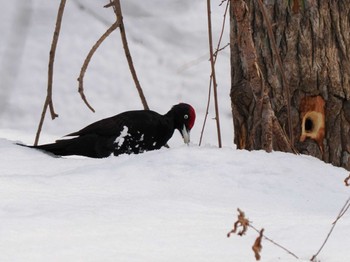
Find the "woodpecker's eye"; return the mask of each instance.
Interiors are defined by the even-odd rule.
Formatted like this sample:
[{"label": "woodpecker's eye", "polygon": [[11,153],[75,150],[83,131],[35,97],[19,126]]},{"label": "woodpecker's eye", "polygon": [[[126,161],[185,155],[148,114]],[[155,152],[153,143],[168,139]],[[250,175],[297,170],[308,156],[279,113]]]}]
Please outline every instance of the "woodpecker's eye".
[{"label": "woodpecker's eye", "polygon": [[184,119],[188,119],[189,116],[186,114],[185,116],[184,114]]}]

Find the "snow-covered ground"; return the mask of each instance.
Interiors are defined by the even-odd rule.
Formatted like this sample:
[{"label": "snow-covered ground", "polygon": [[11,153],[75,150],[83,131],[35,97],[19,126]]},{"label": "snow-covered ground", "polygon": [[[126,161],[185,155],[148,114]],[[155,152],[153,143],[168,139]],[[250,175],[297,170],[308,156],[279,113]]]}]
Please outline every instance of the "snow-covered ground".
[{"label": "snow-covered ground", "polygon": [[[229,99],[229,50],[224,50],[219,57],[217,66],[224,149],[217,149],[212,105],[204,140],[204,146],[197,147],[205,111],[209,74],[206,10],[206,1],[131,0],[122,1],[126,28],[134,63],[150,107],[159,112],[167,112],[173,104],[183,101],[193,105],[197,112],[197,122],[191,133],[192,145],[186,146],[177,132],[170,142],[171,148],[137,155],[125,155],[103,159],[91,159],[80,157],[55,158],[38,151],[16,146],[15,141],[33,143],[46,92],[48,55],[59,1],[19,0],[8,1],[0,0],[2,8],[0,14],[0,180],[0,261],[220,261],[255,261],[251,248],[257,235],[251,228],[245,237],[226,236],[236,219],[238,207],[243,210],[256,228],[265,228],[265,234],[306,261],[318,250],[345,201],[349,198],[349,188],[345,187],[343,181],[348,172],[310,157],[279,153],[236,151],[232,142],[232,124]],[[92,60],[85,79],[86,94],[97,113],[91,113],[82,102],[77,92],[77,79],[81,65],[89,49],[113,21],[113,11],[101,8],[106,2],[87,0],[68,0],[56,57],[54,83],[54,106],[60,118],[53,121],[47,116],[40,142],[52,141],[63,135],[77,130],[94,121],[128,110],[142,108],[126,63],[118,31],[113,33],[102,45]],[[350,213],[339,220],[328,242],[318,258],[323,262],[350,261]],[[294,257],[263,239],[262,261],[296,261]],[[213,1],[213,23],[216,39],[220,31],[224,8]],[[228,32],[222,43],[228,43]]]}]

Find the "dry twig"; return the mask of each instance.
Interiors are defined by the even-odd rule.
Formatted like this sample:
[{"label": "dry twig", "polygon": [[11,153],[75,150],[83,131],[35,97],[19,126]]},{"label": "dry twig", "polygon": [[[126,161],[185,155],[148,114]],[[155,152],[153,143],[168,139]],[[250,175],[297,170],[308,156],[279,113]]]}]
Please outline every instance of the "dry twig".
[{"label": "dry twig", "polygon": [[143,105],[145,109],[149,109],[146,99],[144,95],[137,76],[136,71],[134,67],[128,46],[127,40],[124,27],[123,20],[122,12],[120,2],[119,0],[110,0],[110,3],[104,6],[106,8],[113,7],[114,12],[116,16],[116,20],[98,40],[95,44],[91,49],[88,54],[81,69],[80,74],[78,78],[79,86],[78,90],[80,94],[82,99],[91,111],[96,112],[88,102],[84,93],[83,81],[85,73],[89,64],[91,59],[96,51],[102,43],[113,31],[119,27],[121,35],[123,46],[130,70],[140,97]]},{"label": "dry twig", "polygon": [[[230,43],[228,43],[222,47],[220,49],[220,45],[223,33],[224,28],[224,24],[222,30],[220,37],[217,47],[217,48],[213,55],[214,55],[215,61],[216,62],[217,57],[218,53],[222,51],[228,47],[229,45],[230,47]],[[226,8],[225,15],[224,15],[226,18],[226,14],[227,10]],[[225,17],[224,20],[223,25],[225,22]]]},{"label": "dry twig", "polygon": [[257,253],[255,253],[254,246],[258,252],[260,258],[260,252],[262,247],[261,247],[259,252],[259,240],[261,246],[261,238],[263,238],[268,241],[287,252],[287,253],[291,255],[297,259],[300,259],[295,254],[286,248],[279,244],[274,241],[263,234],[263,229],[259,231],[259,230],[254,227],[245,216],[245,213],[239,209],[237,209],[239,213],[237,221],[234,223],[234,227],[227,235],[229,238],[231,234],[236,232],[239,226],[241,226],[244,228],[239,232],[237,234],[241,236],[246,233],[246,232],[248,228],[249,227],[256,231],[259,235],[254,244],[253,248],[257,261]]},{"label": "dry twig", "polygon": [[350,173],[349,176],[346,178],[345,178],[344,182],[346,186],[350,186],[350,182],[349,184],[350,180]]},{"label": "dry twig", "polygon": [[90,62],[92,57],[96,51],[105,39],[118,27],[119,23],[117,20],[115,23],[110,26],[107,30],[100,38],[91,49],[88,54],[85,60],[81,69],[80,74],[78,78],[79,86],[78,91],[82,99],[89,109],[93,112],[95,112],[94,108],[89,104],[84,93],[84,91],[83,80],[88,66]]},{"label": "dry twig", "polygon": [[49,107],[51,115],[52,120],[53,120],[59,115],[55,113],[52,98],[53,75],[55,55],[58,41],[62,22],[63,13],[65,8],[66,0],[61,0],[56,20],[56,24],[50,51],[49,55],[48,76],[47,96],[46,97],[42,112],[41,117],[35,139],[34,145],[38,145],[40,135],[45,117],[48,106]]},{"label": "dry twig", "polygon": [[[207,103],[206,112],[202,128],[201,133],[199,144],[200,145],[201,145],[203,137],[205,127],[207,119],[209,112],[209,108],[211,95],[211,91],[212,83],[214,84],[214,94],[215,96],[216,88],[215,86],[216,82],[216,77],[214,83],[214,77],[213,73],[215,73],[216,72],[212,70],[210,77],[208,93],[208,98]],[[223,47],[221,49],[220,47],[225,27],[226,17],[229,5],[229,1],[227,1],[227,3],[224,14],[223,22],[219,39],[215,53],[211,54],[210,57],[210,61],[214,60],[213,61],[213,62],[214,67],[217,59],[217,57],[218,53],[224,49],[228,46],[229,46],[229,43]],[[218,114],[217,99],[215,101],[216,115],[217,125],[218,135],[219,147],[221,147],[221,136],[219,118]],[[212,52],[211,22],[210,5],[210,1],[208,1],[208,23],[209,39],[209,43],[211,43],[211,50]],[[222,3],[226,0],[222,1],[220,5],[224,4]]]},{"label": "dry twig", "polygon": [[349,198],[344,205],[338,215],[336,219],[332,224],[332,226],[326,238],[320,248],[316,253],[317,254],[313,255],[310,261],[316,261],[316,258],[322,250],[327,242],[335,227],[337,223],[344,214],[349,210],[350,206],[350,198]]},{"label": "dry twig", "polygon": [[220,4],[218,5],[221,6],[222,6],[225,1],[230,2],[227,0],[222,0]]},{"label": "dry twig", "polygon": [[137,76],[136,72],[131,55],[128,45],[125,29],[123,21],[122,11],[121,7],[120,0],[110,0],[110,4],[109,4],[105,7],[113,6],[113,9],[117,18],[117,21],[119,21],[119,27],[122,40],[123,46],[129,67],[131,73],[136,87],[143,105],[144,109],[149,110],[149,107],[142,89]]},{"label": "dry twig", "polygon": [[[299,257],[289,250],[276,242],[270,238],[265,235],[263,235],[263,238],[271,243],[276,246],[280,248],[297,259],[299,259]],[[249,227],[256,231],[258,233],[260,233],[260,231],[252,225],[249,225]]]},{"label": "dry twig", "polygon": [[210,56],[211,68],[211,72],[213,84],[214,97],[215,113],[216,125],[217,127],[218,145],[220,149],[222,146],[221,135],[220,124],[219,109],[218,104],[217,85],[215,69],[215,65],[213,53],[212,29],[211,16],[211,1],[207,0],[207,6],[208,24],[208,28],[209,48]]}]

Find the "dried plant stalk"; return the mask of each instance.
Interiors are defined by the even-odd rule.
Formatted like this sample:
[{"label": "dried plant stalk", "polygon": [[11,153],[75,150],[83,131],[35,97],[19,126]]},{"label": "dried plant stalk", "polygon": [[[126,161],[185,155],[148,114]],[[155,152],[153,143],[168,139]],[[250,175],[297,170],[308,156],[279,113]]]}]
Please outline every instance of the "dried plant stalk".
[{"label": "dried plant stalk", "polygon": [[149,110],[149,107],[143,91],[139,82],[133,62],[130,51],[128,45],[125,29],[123,21],[122,9],[121,8],[120,0],[116,0],[112,1],[112,0],[110,2],[106,7],[113,6],[114,11],[117,18],[117,21],[119,21],[119,27],[121,35],[123,46],[129,67],[131,73],[136,87],[143,105],[144,109]]},{"label": "dried plant stalk", "polygon": [[61,0],[57,16],[54,34],[49,55],[48,75],[48,79],[47,94],[44,105],[36,135],[34,145],[37,145],[39,141],[40,135],[44,121],[47,110],[48,106],[49,107],[51,115],[52,120],[59,116],[55,112],[52,100],[53,73],[54,67],[54,63],[56,50],[60,32],[64,10],[65,8],[66,0]]},{"label": "dried plant stalk", "polygon": [[258,255],[255,252],[256,258],[258,261],[257,257],[260,257],[260,253],[262,246],[260,248],[260,252],[259,249],[259,243],[261,246],[261,238],[263,238],[268,241],[287,252],[287,253],[291,255],[297,259],[300,259],[295,254],[286,248],[279,244],[274,241],[263,234],[263,229],[259,231],[259,230],[254,227],[245,216],[245,213],[239,209],[237,209],[239,214],[238,213],[238,218],[236,222],[234,223],[234,227],[227,235],[229,238],[231,234],[237,232],[238,227],[242,226],[242,230],[237,233],[237,234],[241,236],[245,234],[249,227],[256,231],[258,234],[259,232],[259,237],[257,238],[253,247],[254,252],[257,251]]},{"label": "dried plant stalk", "polygon": [[91,59],[96,51],[102,43],[113,31],[119,27],[124,50],[128,62],[129,68],[131,73],[143,105],[144,109],[150,110],[148,105],[144,94],[140,84],[135,70],[130,52],[128,45],[124,27],[123,20],[122,12],[120,2],[119,0],[112,1],[103,7],[107,8],[112,7],[116,16],[116,22],[111,25],[107,30],[100,38],[91,49],[88,54],[81,69],[80,74],[78,78],[79,86],[78,91],[80,94],[82,99],[87,106],[91,111],[96,112],[93,108],[88,102],[84,93],[84,89],[83,82],[84,76]]},{"label": "dried plant stalk", "polygon": [[220,120],[219,113],[218,100],[217,89],[217,85],[215,69],[215,65],[213,51],[212,31],[211,14],[211,1],[207,0],[207,5],[208,25],[208,29],[209,47],[210,55],[211,71],[213,87],[214,95],[214,99],[216,119],[217,128],[218,144],[219,148],[223,147],[222,146]]},{"label": "dried plant stalk", "polygon": [[90,62],[92,57],[96,51],[102,43],[118,26],[118,21],[115,22],[115,23],[110,26],[107,30],[100,38],[91,49],[88,54],[85,60],[81,69],[80,74],[78,78],[79,86],[78,91],[81,96],[82,99],[89,109],[93,112],[95,112],[94,108],[89,104],[84,93],[83,80],[88,66]]},{"label": "dried plant stalk", "polygon": [[350,206],[350,198],[349,198],[344,205],[338,215],[336,219],[332,224],[332,226],[323,243],[320,248],[316,253],[315,256],[314,254],[310,260],[311,261],[317,261],[316,258],[322,250],[326,244],[335,227],[337,223],[344,214],[349,210]]},{"label": "dried plant stalk", "polygon": [[[214,63],[215,65],[218,55],[218,53],[230,45],[229,43],[223,47],[221,48],[220,48],[223,35],[225,27],[226,18],[229,5],[229,1],[227,1],[226,7],[225,9],[223,21],[220,35],[216,50],[214,54]],[[204,119],[202,128],[199,142],[199,146],[201,145],[204,133],[204,130],[206,125],[207,119],[209,112],[209,108],[211,97],[211,91],[213,75],[211,73],[210,78],[208,92],[208,97],[207,102],[206,111]],[[224,0],[223,2],[219,5],[223,4]]]}]

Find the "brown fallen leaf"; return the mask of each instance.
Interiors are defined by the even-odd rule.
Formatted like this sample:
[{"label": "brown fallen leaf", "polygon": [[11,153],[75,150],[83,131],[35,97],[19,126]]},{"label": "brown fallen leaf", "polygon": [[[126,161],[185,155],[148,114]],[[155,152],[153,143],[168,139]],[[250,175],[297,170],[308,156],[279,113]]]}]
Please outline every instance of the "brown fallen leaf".
[{"label": "brown fallen leaf", "polygon": [[238,208],[239,209],[237,209],[239,213],[237,219],[237,220],[234,224],[234,226],[232,230],[227,234],[227,238],[228,236],[229,238],[232,233],[236,233],[239,227],[242,227],[242,231],[241,229],[237,234],[240,236],[243,236],[246,232],[248,228],[249,224],[249,220],[245,217],[245,213]]},{"label": "brown fallen leaf", "polygon": [[262,246],[261,241],[262,241],[264,229],[261,229],[260,234],[259,232],[259,237],[255,240],[254,245],[252,247],[253,251],[255,255],[256,260],[259,261],[261,257],[260,252],[261,254]]}]

